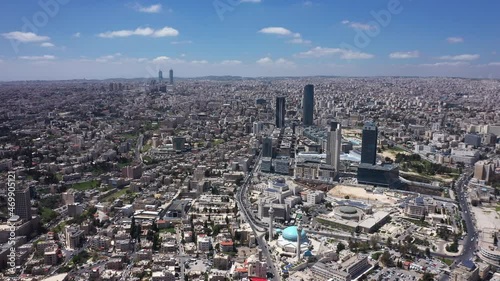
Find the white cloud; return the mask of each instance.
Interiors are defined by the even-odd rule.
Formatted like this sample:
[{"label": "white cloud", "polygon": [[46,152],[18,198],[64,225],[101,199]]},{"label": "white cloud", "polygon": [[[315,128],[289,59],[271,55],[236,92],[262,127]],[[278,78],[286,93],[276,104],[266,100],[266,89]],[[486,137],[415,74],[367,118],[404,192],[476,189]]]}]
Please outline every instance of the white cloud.
[{"label": "white cloud", "polygon": [[133,30],[108,31],[103,33],[98,34],[99,37],[104,38],[126,37],[133,36],[140,36],[161,37],[176,36],[180,33],[175,29],[167,26],[161,29],[155,30],[151,28],[147,27],[144,28],[140,27]]},{"label": "white cloud", "polygon": [[491,62],[487,65],[492,66],[500,66],[500,62]]},{"label": "white cloud", "polygon": [[389,57],[392,59],[405,59],[414,58],[418,58],[420,55],[418,51],[410,51],[406,52],[394,52],[389,54]]},{"label": "white cloud", "polygon": [[273,58],[268,57],[264,57],[256,61],[256,63],[260,65],[273,66],[295,66],[295,63],[291,61],[287,60],[283,58],[280,58],[276,60],[271,59]]},{"label": "white cloud", "polygon": [[467,62],[459,61],[457,62],[442,62],[430,64],[420,64],[419,66],[433,67],[446,66],[462,66],[469,65],[469,63]]},{"label": "white cloud", "polygon": [[256,63],[261,64],[266,64],[271,63],[273,62],[271,58],[267,57],[263,57],[265,58],[262,58],[256,61]]},{"label": "white cloud", "polygon": [[369,30],[376,29],[376,26],[368,24],[366,24],[358,22],[352,22],[348,20],[343,20],[341,23],[350,27],[354,29],[361,30]]},{"label": "white cloud", "polygon": [[206,60],[194,60],[190,62],[193,64],[208,64],[208,61]]},{"label": "white cloud", "polygon": [[135,10],[140,12],[147,13],[160,13],[162,10],[162,5],[160,4],[156,4],[149,6],[143,6],[139,4],[136,4],[134,7]]},{"label": "white cloud", "polygon": [[305,6],[312,6],[313,4],[313,2],[311,1],[306,1],[302,4]]},{"label": "white cloud", "polygon": [[154,58],[151,62],[156,64],[167,63],[184,63],[185,61],[178,59],[172,58],[165,56],[161,56]]},{"label": "white cloud", "polygon": [[305,40],[301,38],[295,38],[289,41],[287,41],[288,43],[297,44],[311,44],[311,41],[309,40]]},{"label": "white cloud", "polygon": [[240,0],[240,3],[260,3],[263,1],[259,0]]},{"label": "white cloud", "polygon": [[370,59],[374,57],[374,55],[366,53],[351,50],[347,49],[335,48],[330,48],[316,47],[308,51],[299,53],[294,56],[304,58],[316,58],[336,55],[340,55],[340,59]]},{"label": "white cloud", "polygon": [[157,30],[153,33],[153,37],[165,37],[176,36],[180,33],[175,29],[170,27],[164,27],[163,29]]},{"label": "white cloud", "polygon": [[194,43],[190,40],[187,40],[183,41],[173,41],[170,43],[174,45],[185,44],[190,44]]},{"label": "white cloud", "polygon": [[96,59],[97,62],[107,62],[115,59],[122,56],[122,54],[120,53],[116,53],[111,55],[102,56]]},{"label": "white cloud", "polygon": [[268,34],[283,35],[292,35],[293,33],[289,30],[283,27],[267,27],[257,31],[260,33]]},{"label": "white cloud", "polygon": [[480,58],[480,55],[478,54],[461,54],[463,55],[449,56],[443,56],[439,57],[439,59],[446,60],[465,61],[470,61],[475,60]]},{"label": "white cloud", "polygon": [[49,41],[51,37],[45,36],[41,36],[31,32],[25,32],[13,31],[15,32],[3,33],[2,35],[4,38],[14,40],[25,43],[32,42],[40,42]]},{"label": "white cloud", "polygon": [[463,43],[464,41],[465,40],[461,37],[449,37],[446,39],[448,43],[452,44],[459,43]]},{"label": "white cloud", "polygon": [[238,60],[225,60],[220,63],[223,65],[237,65],[242,64],[242,61]]},{"label": "white cloud", "polygon": [[309,44],[312,42],[309,40],[305,40],[302,38],[300,33],[295,33],[283,27],[267,27],[257,31],[260,33],[276,35],[293,37],[294,38],[286,42],[289,42],[287,43],[300,44]]},{"label": "white cloud", "polygon": [[19,59],[26,60],[36,60],[34,61],[43,60],[54,60],[56,57],[52,55],[45,55],[41,56],[20,56]]},{"label": "white cloud", "polygon": [[72,36],[76,38],[77,38],[81,37],[81,33],[79,32],[77,32],[72,35]]},{"label": "white cloud", "polygon": [[49,42],[45,42],[43,43],[39,46],[48,48],[55,47],[55,45]]}]

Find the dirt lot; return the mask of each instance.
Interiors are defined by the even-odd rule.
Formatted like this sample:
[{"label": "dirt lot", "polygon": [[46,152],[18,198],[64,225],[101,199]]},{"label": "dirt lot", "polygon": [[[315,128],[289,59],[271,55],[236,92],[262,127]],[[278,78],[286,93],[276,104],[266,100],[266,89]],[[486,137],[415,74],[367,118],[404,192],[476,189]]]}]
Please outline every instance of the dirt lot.
[{"label": "dirt lot", "polygon": [[337,185],[327,193],[334,197],[341,198],[345,198],[345,196],[349,196],[350,199],[357,199],[373,201],[377,201],[383,204],[392,204],[396,203],[396,199],[390,197],[383,194],[375,194],[371,192],[367,192],[364,188],[360,187],[353,186],[347,185]]},{"label": "dirt lot", "polygon": [[472,211],[476,220],[477,229],[482,230],[480,229],[491,228],[500,229],[500,212],[496,211],[496,205],[491,205],[491,206],[484,204],[486,205],[484,205],[480,207],[472,207]]}]

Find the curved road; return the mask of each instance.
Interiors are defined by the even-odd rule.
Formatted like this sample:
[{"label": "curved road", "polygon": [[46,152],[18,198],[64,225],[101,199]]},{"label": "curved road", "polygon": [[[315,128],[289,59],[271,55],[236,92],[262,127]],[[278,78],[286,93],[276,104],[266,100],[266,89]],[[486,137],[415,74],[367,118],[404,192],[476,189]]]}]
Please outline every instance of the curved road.
[{"label": "curved road", "polygon": [[258,245],[261,249],[264,256],[269,266],[268,271],[273,274],[272,281],[279,281],[279,276],[273,260],[267,246],[267,242],[264,238],[266,231],[266,225],[260,222],[256,221],[250,212],[251,208],[249,202],[247,201],[248,197],[248,193],[247,191],[248,187],[251,183],[251,179],[252,179],[255,171],[258,171],[259,167],[259,163],[262,156],[262,149],[260,153],[256,160],[254,166],[247,176],[245,177],[244,182],[235,195],[239,210],[242,215],[244,220],[250,225],[255,235]]}]

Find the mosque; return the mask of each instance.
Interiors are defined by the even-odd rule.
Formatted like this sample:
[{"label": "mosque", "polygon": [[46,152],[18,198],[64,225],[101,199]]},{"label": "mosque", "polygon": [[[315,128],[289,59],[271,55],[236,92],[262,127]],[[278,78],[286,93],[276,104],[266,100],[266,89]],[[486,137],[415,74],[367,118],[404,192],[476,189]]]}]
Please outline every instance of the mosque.
[{"label": "mosque", "polygon": [[297,226],[291,226],[281,230],[275,230],[280,235],[276,242],[277,246],[281,248],[284,252],[293,253],[297,253],[299,250],[301,256],[306,256],[311,254],[308,249],[310,245],[310,241],[308,239],[305,231],[301,227],[299,245],[297,240],[299,235],[299,231]]}]

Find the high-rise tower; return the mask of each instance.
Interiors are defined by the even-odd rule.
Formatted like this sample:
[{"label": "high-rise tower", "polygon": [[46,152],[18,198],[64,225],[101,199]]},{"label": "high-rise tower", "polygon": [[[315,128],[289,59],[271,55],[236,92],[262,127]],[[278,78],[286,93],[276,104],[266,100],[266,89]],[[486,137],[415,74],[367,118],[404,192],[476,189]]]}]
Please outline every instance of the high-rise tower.
[{"label": "high-rise tower", "polygon": [[163,73],[160,69],[158,75],[159,80],[160,84],[163,80]]},{"label": "high-rise tower", "polygon": [[19,217],[25,221],[29,221],[32,219],[31,206],[31,199],[30,190],[29,188],[25,188],[23,189],[19,189],[15,191],[15,205],[14,214],[19,216]]},{"label": "high-rise tower", "polygon": [[340,165],[341,139],[342,139],[341,130],[341,124],[337,122],[331,122],[330,125],[327,136],[327,156],[326,160],[328,165],[332,165],[335,169],[336,172],[338,172]]},{"label": "high-rise tower", "polygon": [[266,138],[263,138],[262,149],[262,157],[272,157],[273,155],[273,147],[272,138],[268,137],[264,137]]},{"label": "high-rise tower", "polygon": [[274,214],[274,210],[271,205],[269,212],[269,220],[270,218],[269,227],[269,241],[273,240],[274,231],[273,228]]},{"label": "high-rise tower", "polygon": [[171,81],[169,81],[172,86],[174,82],[174,76],[173,71],[174,70],[170,69],[169,74],[169,80]]},{"label": "high-rise tower", "polygon": [[366,122],[363,128],[362,135],[361,163],[364,163],[374,165],[376,164],[377,144],[378,130],[376,124],[372,122]]},{"label": "high-rise tower", "polygon": [[305,126],[309,126],[313,125],[314,100],[314,85],[309,84],[304,87],[303,98],[303,125]]},{"label": "high-rise tower", "polygon": [[285,102],[285,97],[277,97],[276,100],[275,120],[277,129],[278,128],[283,128],[285,125],[285,115],[286,111]]}]

